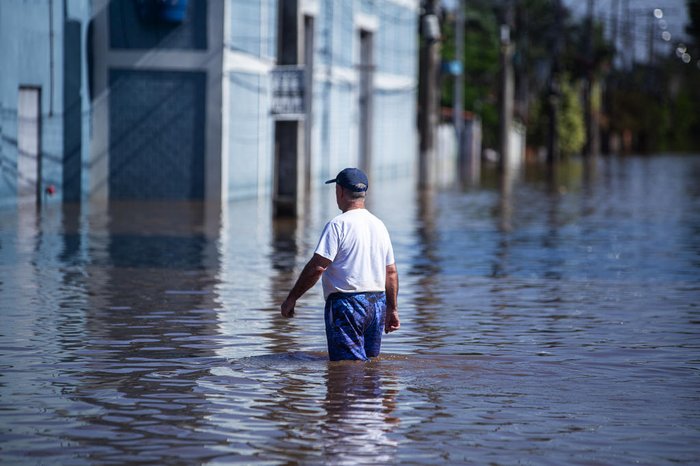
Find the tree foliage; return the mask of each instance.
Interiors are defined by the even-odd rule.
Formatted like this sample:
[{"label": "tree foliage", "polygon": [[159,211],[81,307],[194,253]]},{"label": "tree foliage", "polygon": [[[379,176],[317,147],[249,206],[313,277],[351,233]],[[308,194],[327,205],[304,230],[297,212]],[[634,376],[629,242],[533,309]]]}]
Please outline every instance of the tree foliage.
[{"label": "tree foliage", "polygon": [[569,79],[563,79],[561,85],[561,101],[560,110],[557,115],[557,129],[560,148],[562,155],[566,157],[579,153],[582,149],[585,143],[585,129],[583,115],[583,110],[580,99],[580,83],[573,82]]},{"label": "tree foliage", "polygon": [[[499,49],[498,32],[499,26],[492,8],[488,3],[468,2],[465,15],[464,55],[461,59],[465,78],[465,86],[463,90],[463,108],[480,116],[484,130],[484,142],[488,145],[494,145],[498,126],[498,103]],[[444,21],[443,34],[442,57],[445,62],[457,59],[454,40],[455,32],[453,18],[449,17]],[[453,77],[443,74],[441,90],[441,104],[446,107],[452,107],[454,91]]]},{"label": "tree foliage", "polygon": [[[700,150],[700,65],[695,65],[700,56],[700,0],[687,0],[689,24],[686,29],[692,40],[687,46],[694,59],[691,64],[682,63],[674,54],[658,57],[654,64],[638,63],[615,70],[612,65],[616,51],[605,35],[605,28],[601,21],[588,22],[586,17],[574,17],[564,6],[557,16],[552,0],[521,0],[510,3],[515,6],[512,38],[515,45],[514,65],[516,81],[516,117],[525,123],[527,130],[527,143],[531,146],[544,146],[547,140],[548,120],[545,110],[550,95],[549,82],[555,62],[556,49],[560,51],[557,62],[559,75],[557,131],[562,154],[577,154],[585,143],[583,96],[583,83],[589,79],[592,84],[593,112],[601,117],[604,138],[620,137],[632,144],[625,149],[632,151]],[[504,1],[471,0],[466,3],[464,57],[464,109],[480,115],[483,125],[484,144],[488,147],[498,146],[498,106],[500,62],[500,26],[505,22]],[[443,18],[443,60],[455,60],[454,19],[449,14]],[[443,75],[441,101],[443,106],[453,106],[454,81],[450,75]]]},{"label": "tree foliage", "polygon": [[[609,99],[611,106],[610,131],[624,136],[632,143],[626,150],[636,152],[678,151],[683,152],[700,150],[700,97],[700,68],[697,61],[700,56],[700,0],[688,0],[687,4],[689,24],[685,27],[691,41],[680,44],[666,56],[658,56],[654,63],[636,63],[630,68],[619,69],[611,73],[608,84],[610,88]],[[685,48],[693,59],[688,63],[683,62],[680,51]]]}]

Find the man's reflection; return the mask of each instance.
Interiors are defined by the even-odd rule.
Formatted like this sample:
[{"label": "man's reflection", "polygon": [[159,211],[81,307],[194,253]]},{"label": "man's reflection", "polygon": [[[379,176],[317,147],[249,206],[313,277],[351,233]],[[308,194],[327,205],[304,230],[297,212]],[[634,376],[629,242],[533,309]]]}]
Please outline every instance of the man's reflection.
[{"label": "man's reflection", "polygon": [[396,380],[385,361],[378,360],[368,363],[352,361],[329,362],[326,377],[327,392],[325,402],[326,416],[323,428],[323,438],[324,456],[338,463],[363,463],[382,464],[392,462],[396,453],[398,442],[391,438],[391,432],[400,421],[394,414],[398,389]]}]

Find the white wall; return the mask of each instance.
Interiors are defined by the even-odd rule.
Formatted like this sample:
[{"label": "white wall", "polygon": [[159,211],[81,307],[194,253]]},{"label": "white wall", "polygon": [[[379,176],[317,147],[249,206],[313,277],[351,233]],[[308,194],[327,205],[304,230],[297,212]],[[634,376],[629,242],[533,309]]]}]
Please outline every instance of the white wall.
[{"label": "white wall", "polygon": [[[415,122],[417,83],[417,33],[418,3],[408,0],[347,2],[305,0],[300,3],[303,12],[314,16],[315,37],[314,49],[313,120],[304,124],[311,124],[311,188],[317,187],[344,167],[359,165],[359,74],[356,66],[359,62],[359,29],[369,29],[374,33],[375,89],[373,100],[372,177],[377,179],[411,175],[415,169],[417,141]],[[224,159],[229,199],[271,194],[274,163],[274,121],[269,114],[269,72],[276,64],[276,0],[250,2],[246,0],[229,0],[226,4],[226,19],[224,71]]]}]

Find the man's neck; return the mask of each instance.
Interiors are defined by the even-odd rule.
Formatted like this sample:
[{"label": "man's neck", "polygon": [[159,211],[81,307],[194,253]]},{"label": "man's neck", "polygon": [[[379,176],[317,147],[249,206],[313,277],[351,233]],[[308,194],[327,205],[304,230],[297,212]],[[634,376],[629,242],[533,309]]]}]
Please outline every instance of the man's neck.
[{"label": "man's neck", "polygon": [[351,210],[361,209],[365,209],[364,202],[353,202],[349,204],[343,209],[342,208],[342,212],[345,213]]}]

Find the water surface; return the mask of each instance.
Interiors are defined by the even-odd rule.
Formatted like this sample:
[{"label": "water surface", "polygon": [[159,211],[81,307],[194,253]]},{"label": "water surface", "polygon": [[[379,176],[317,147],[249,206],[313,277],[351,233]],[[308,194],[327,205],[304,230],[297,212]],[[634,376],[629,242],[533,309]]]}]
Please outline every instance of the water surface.
[{"label": "water surface", "polygon": [[313,249],[323,224],[337,212],[331,189],[315,192],[303,220],[272,222],[268,200],[233,202],[223,209],[199,204],[117,203],[102,207],[48,206],[40,212],[26,208],[0,212],[0,461],[9,464],[124,464],[128,463],[247,464],[471,463],[476,464],[698,464],[700,458],[700,156],[601,159],[595,167],[567,164],[553,181],[531,169],[505,182],[486,175],[479,189],[450,189],[418,196],[410,179],[373,184],[368,207],[388,225],[394,243],[401,283],[399,301],[402,329],[384,338],[383,356],[369,363],[327,362],[320,285],[299,301],[296,319],[284,320],[277,310]]}]

